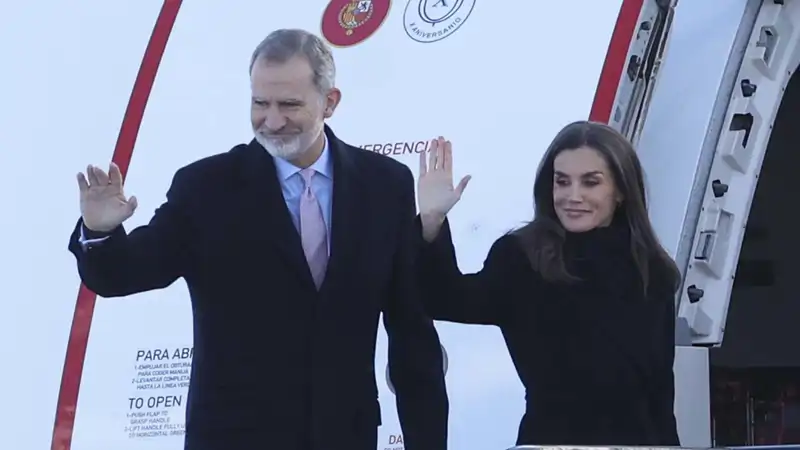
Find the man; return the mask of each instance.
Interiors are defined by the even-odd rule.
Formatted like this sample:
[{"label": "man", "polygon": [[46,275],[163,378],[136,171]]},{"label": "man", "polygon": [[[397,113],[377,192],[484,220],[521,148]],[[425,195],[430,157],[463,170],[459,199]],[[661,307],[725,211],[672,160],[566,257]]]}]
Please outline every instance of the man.
[{"label": "man", "polygon": [[178,169],[163,204],[148,224],[126,233],[121,224],[136,210],[136,198],[124,196],[120,170],[112,164],[108,174],[93,166],[78,176],[82,216],[71,237],[70,250],[76,256],[82,281],[101,297],[117,297],[167,287],[182,276],[188,284],[193,309],[194,355],[187,409],[186,450],[274,449],[289,450],[376,450],[380,415],[374,366],[375,344],[379,315],[382,311],[389,340],[389,366],[407,450],[445,450],[448,408],[440,344],[431,320],[425,316],[414,287],[412,224],[415,216],[414,181],[409,169],[395,160],[342,143],[323,122],[334,114],[342,93],[334,86],[335,70],[331,51],[318,37],[300,30],[275,30],[256,48],[251,63],[253,141]]}]

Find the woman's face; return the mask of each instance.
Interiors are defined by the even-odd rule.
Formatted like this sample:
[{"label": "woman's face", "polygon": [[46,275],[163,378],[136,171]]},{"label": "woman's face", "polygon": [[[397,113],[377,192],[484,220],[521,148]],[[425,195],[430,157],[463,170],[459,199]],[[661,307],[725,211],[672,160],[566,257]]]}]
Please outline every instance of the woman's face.
[{"label": "woman's face", "polygon": [[608,164],[599,152],[589,147],[581,147],[577,149],[561,151],[554,161],[553,200],[557,216],[563,227],[569,232],[584,232],[599,227],[607,226],[611,223],[616,208],[622,199],[620,196]]}]

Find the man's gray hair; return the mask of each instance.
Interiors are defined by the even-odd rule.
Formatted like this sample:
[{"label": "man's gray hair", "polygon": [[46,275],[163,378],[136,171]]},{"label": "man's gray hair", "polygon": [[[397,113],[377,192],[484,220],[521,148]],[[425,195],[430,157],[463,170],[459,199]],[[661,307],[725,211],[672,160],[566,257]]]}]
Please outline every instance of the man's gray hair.
[{"label": "man's gray hair", "polygon": [[296,56],[301,56],[309,62],[313,72],[313,82],[316,88],[323,94],[335,86],[335,66],[331,49],[317,36],[304,30],[298,29],[279,29],[271,33],[257,46],[252,55],[250,66],[250,73],[257,60],[275,63],[284,63]]}]

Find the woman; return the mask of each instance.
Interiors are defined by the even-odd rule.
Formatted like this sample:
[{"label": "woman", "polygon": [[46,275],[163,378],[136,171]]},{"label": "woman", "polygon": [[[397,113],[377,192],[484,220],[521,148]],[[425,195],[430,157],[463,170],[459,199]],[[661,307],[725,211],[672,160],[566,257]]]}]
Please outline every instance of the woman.
[{"label": "woman", "polygon": [[459,199],[470,177],[453,187],[451,144],[440,137],[429,152],[429,162],[421,155],[418,195],[423,239],[420,263],[421,286],[432,318],[461,323],[499,326],[526,392],[526,411],[519,427],[517,445],[679,445],[674,414],[674,382],[673,371],[675,314],[674,297],[681,277],[677,267],[659,243],[648,218],[641,165],[631,144],[612,128],[598,123],[576,122],[565,127],[551,143],[538,170],[534,188],[535,216],[532,222],[494,241],[481,272],[464,275],[459,271],[446,215]]}]

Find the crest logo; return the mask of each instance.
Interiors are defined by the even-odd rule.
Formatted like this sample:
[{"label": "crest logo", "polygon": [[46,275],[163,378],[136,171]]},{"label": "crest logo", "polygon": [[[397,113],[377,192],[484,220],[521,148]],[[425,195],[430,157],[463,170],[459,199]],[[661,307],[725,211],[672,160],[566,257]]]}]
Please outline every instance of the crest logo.
[{"label": "crest logo", "polygon": [[388,15],[391,5],[391,0],[331,0],[323,13],[321,25],[321,32],[324,38],[332,45],[336,47],[348,47],[361,43],[377,31]]},{"label": "crest logo", "polygon": [[408,0],[404,14],[404,27],[407,34],[411,39],[421,43],[430,43],[442,40],[453,34],[464,24],[474,8],[476,0]]}]

